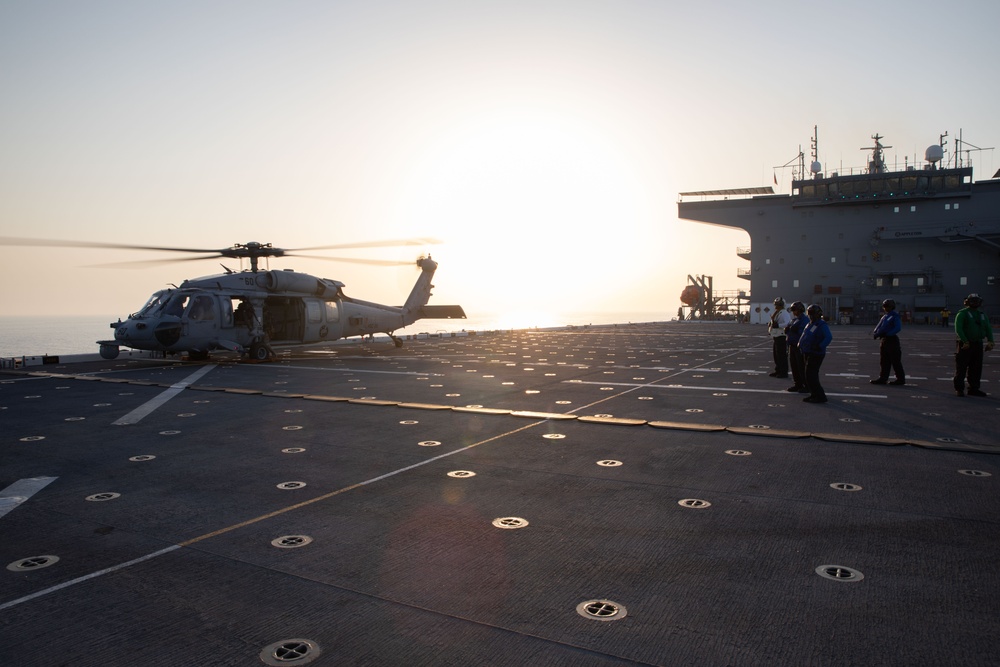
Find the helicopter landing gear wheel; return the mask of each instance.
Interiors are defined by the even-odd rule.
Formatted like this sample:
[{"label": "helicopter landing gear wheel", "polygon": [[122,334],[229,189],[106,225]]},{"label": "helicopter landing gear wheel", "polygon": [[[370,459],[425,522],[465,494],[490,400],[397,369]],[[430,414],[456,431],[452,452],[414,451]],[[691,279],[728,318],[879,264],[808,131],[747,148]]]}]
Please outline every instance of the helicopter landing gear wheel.
[{"label": "helicopter landing gear wheel", "polygon": [[396,348],[401,348],[403,347],[403,343],[402,339],[399,338],[394,336],[390,336]]},{"label": "helicopter landing gear wheel", "polygon": [[103,359],[110,360],[116,359],[119,355],[120,349],[117,345],[108,345],[102,344],[99,349],[100,355]]},{"label": "helicopter landing gear wheel", "polygon": [[270,351],[267,345],[255,343],[250,348],[249,356],[252,360],[261,361],[266,361],[270,355]]}]

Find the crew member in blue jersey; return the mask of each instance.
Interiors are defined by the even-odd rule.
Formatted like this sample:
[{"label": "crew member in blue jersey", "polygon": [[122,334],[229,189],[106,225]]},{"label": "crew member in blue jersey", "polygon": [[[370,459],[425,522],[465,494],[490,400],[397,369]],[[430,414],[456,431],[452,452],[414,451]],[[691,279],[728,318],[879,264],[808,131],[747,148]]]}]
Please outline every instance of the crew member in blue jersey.
[{"label": "crew member in blue jersey", "polygon": [[[894,299],[887,299],[882,302],[884,314],[874,330],[873,335],[876,340],[880,339],[880,374],[878,378],[870,381],[871,384],[882,385],[886,384],[899,385],[905,385],[905,374],[901,360],[901,347],[898,335],[901,330],[901,317],[895,309],[896,305]],[[890,370],[894,372],[896,378],[892,382],[888,381]]]},{"label": "crew member in blue jersey", "polygon": [[[977,294],[969,294],[964,301],[965,307],[958,312],[955,318],[955,329],[958,339],[956,345],[956,374],[954,378],[954,387],[958,396],[965,396],[966,375],[968,383],[968,395],[982,397],[988,396],[980,388],[984,351],[991,351],[994,346],[993,331],[987,315],[978,310],[982,303],[982,298]],[[984,348],[984,339],[987,341]]]},{"label": "crew member in blue jersey", "polygon": [[823,319],[821,307],[815,304],[811,304],[806,311],[810,322],[805,326],[799,342],[799,349],[804,358],[805,376],[806,387],[811,394],[802,400],[811,403],[824,403],[828,400],[819,380],[819,371],[825,356],[827,347],[833,338],[829,327]]},{"label": "crew member in blue jersey", "polygon": [[790,322],[785,328],[788,350],[789,364],[794,383],[787,391],[802,393],[806,392],[804,361],[798,344],[805,327],[809,322],[809,318],[805,313],[805,305],[799,301],[795,301],[789,308],[793,317]]}]

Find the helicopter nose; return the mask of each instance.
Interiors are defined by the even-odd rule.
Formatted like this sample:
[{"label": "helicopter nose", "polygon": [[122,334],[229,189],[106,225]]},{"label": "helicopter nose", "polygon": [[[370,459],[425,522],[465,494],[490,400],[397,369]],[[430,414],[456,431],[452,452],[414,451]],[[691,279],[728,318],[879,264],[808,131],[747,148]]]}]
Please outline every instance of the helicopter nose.
[{"label": "helicopter nose", "polygon": [[180,322],[173,322],[167,321],[158,323],[155,328],[154,333],[156,340],[165,347],[169,347],[178,342],[181,334],[181,326]]},{"label": "helicopter nose", "polygon": [[146,323],[130,319],[118,324],[115,331],[115,339],[124,342],[138,342],[142,340],[151,338],[150,332]]}]

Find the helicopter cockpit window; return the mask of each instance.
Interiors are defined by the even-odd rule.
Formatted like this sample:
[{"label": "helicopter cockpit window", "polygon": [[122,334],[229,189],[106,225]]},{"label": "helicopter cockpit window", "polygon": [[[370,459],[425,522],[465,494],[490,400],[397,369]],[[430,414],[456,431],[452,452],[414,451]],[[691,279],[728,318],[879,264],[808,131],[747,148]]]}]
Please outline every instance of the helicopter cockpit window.
[{"label": "helicopter cockpit window", "polygon": [[172,296],[166,304],[163,311],[165,315],[171,315],[179,317],[183,313],[189,297],[183,294],[179,294]]},{"label": "helicopter cockpit window", "polygon": [[188,312],[188,316],[191,320],[204,321],[215,320],[215,312],[213,299],[209,296],[205,295],[198,295],[193,298]]},{"label": "helicopter cockpit window", "polygon": [[150,316],[164,306],[169,300],[172,290],[161,290],[153,294],[142,308],[138,311],[137,315],[142,316]]}]

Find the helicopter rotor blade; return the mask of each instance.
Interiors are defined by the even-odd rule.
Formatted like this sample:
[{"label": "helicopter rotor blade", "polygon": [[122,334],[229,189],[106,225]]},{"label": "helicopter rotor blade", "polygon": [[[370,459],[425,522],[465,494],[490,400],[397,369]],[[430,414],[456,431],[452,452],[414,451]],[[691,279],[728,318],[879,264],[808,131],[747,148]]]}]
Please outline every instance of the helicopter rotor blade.
[{"label": "helicopter rotor blade", "polygon": [[409,266],[415,263],[412,261],[390,260],[384,260],[361,258],[333,257],[306,255],[286,253],[285,256],[320,260],[380,266]]},{"label": "helicopter rotor blade", "polygon": [[220,255],[214,254],[204,256],[181,258],[165,258],[108,263],[100,264],[86,265],[82,268],[112,268],[135,269],[144,268],[153,265],[164,265],[192,261],[199,261],[217,258]]},{"label": "helicopter rotor blade", "polygon": [[106,249],[120,249],[143,250],[192,253],[204,254],[209,253],[217,254],[229,250],[228,248],[222,249],[204,249],[169,247],[95,242],[47,239],[38,239],[11,237],[0,237],[0,245],[34,247],[60,247],[71,248],[76,247]]},{"label": "helicopter rotor blade", "polygon": [[0,246],[81,248],[158,251],[194,254],[199,256],[174,259],[169,258],[119,262],[91,265],[90,268],[139,268],[146,266],[186,261],[198,261],[223,257],[251,260],[255,271],[258,258],[266,258],[291,256],[332,261],[380,266],[399,266],[412,265],[410,261],[372,259],[292,254],[302,251],[375,248],[409,246],[421,246],[439,244],[444,242],[430,237],[340,244],[288,250],[254,242],[238,244],[225,248],[191,248],[51,239],[0,237]]},{"label": "helicopter rotor blade", "polygon": [[370,242],[363,242],[347,244],[340,244],[312,247],[291,249],[287,252],[325,250],[352,249],[406,246],[417,246],[441,244],[444,242],[437,239],[431,238],[412,238],[410,239],[390,240]]}]

